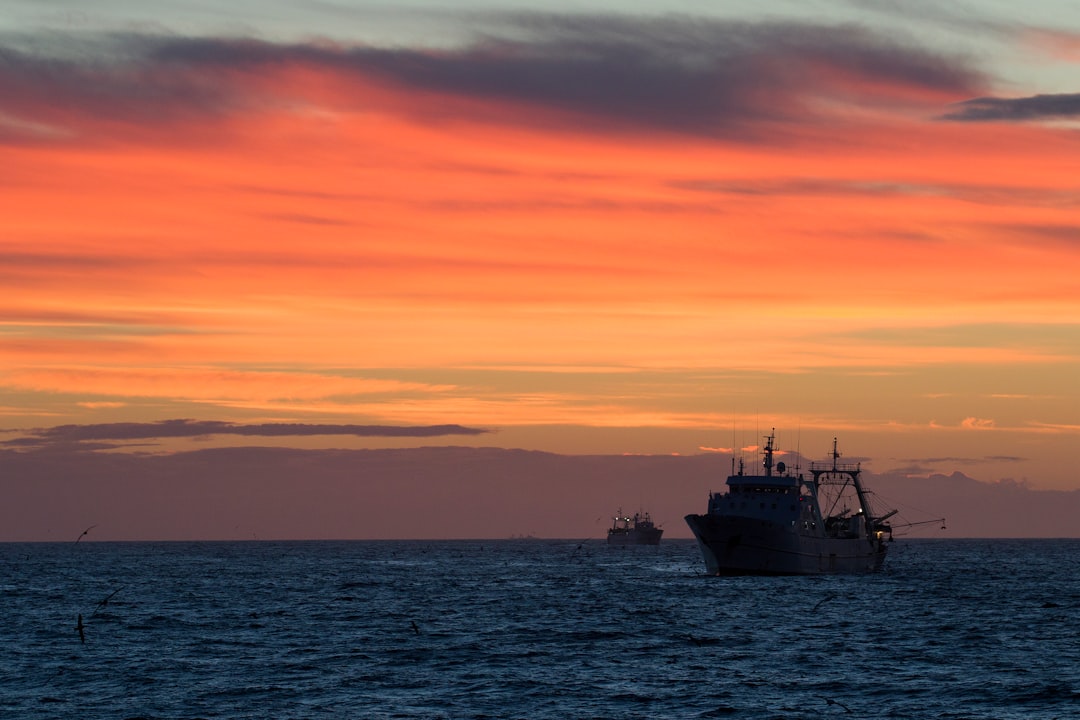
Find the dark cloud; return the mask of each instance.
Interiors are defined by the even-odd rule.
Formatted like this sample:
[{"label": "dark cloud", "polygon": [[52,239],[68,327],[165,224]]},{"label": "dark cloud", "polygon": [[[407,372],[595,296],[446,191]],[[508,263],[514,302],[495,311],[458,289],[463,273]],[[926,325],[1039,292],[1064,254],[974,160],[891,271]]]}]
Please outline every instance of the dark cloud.
[{"label": "dark cloud", "polygon": [[[1069,352],[1080,344],[1080,325],[1073,323],[1017,323],[999,322],[959,324],[936,327],[887,328],[869,329],[846,334],[842,337],[878,344],[911,347],[995,348],[1008,347],[1023,347],[1030,351]],[[921,458],[911,462],[940,462],[961,459],[957,458]]]},{"label": "dark cloud", "polygon": [[28,431],[27,436],[3,443],[10,446],[24,446],[32,444],[109,440],[116,441],[226,435],[276,437],[344,435],[362,437],[433,437],[451,435],[480,435],[491,431],[485,429],[471,428],[458,425],[402,426],[327,424],[268,423],[246,425],[217,421],[200,421],[184,419],[177,419],[148,423],[115,423],[80,425],[66,425]]},{"label": "dark cloud", "polygon": [[[613,498],[654,497],[649,511],[665,528],[665,539],[691,536],[681,517],[706,505],[708,490],[730,470],[730,457],[716,454],[689,456],[568,456],[518,450],[437,447],[369,450],[303,450],[280,448],[219,448],[167,454],[75,453],[69,447],[51,446],[35,451],[0,450],[0,495],[9,511],[0,525],[0,541],[72,540],[87,524],[96,523],[95,540],[198,540],[250,538],[253,529],[261,539],[350,538],[504,538],[524,532],[555,538],[603,537],[604,526],[595,519],[613,512]],[[884,509],[902,508],[892,525],[900,535],[907,514],[912,522],[946,516],[949,537],[1077,537],[1080,491],[1037,491],[1016,483],[980,482],[961,473],[908,475],[908,473],[868,474],[867,483]],[[912,532],[940,533],[937,523],[911,528]],[[663,478],[663,492],[656,492],[658,478]]]},{"label": "dark cloud", "polygon": [[520,18],[524,38],[489,37],[462,52],[434,54],[409,50],[354,52],[353,57],[367,71],[406,86],[481,98],[538,105],[619,126],[639,126],[699,134],[725,134],[748,120],[804,120],[809,112],[806,101],[813,96],[855,95],[873,84],[953,93],[978,84],[976,76],[960,62],[900,44],[859,26],[819,26],[791,23],[716,22],[695,18],[635,19],[631,18],[534,16]]},{"label": "dark cloud", "polygon": [[290,104],[305,87],[272,82],[280,70],[297,67],[331,72],[356,94],[338,101],[360,105],[382,102],[363,89],[375,83],[407,92],[418,90],[425,100],[392,109],[433,120],[461,114],[496,121],[500,113],[529,108],[531,122],[574,122],[576,127],[639,129],[708,135],[748,135],[756,122],[803,122],[816,114],[820,98],[873,104],[879,96],[891,103],[922,94],[968,97],[985,85],[982,77],[961,58],[933,52],[862,27],[772,22],[754,23],[671,17],[513,15],[485,19],[493,29],[478,34],[470,45],[452,49],[390,48],[323,43],[279,44],[247,39],[191,38],[160,35],[112,35],[74,51],[43,52],[49,43],[0,48],[0,91],[12,119],[0,132],[45,141],[84,114],[101,123],[148,126],[219,117],[259,107]]},{"label": "dark cloud", "polygon": [[1028,97],[1014,98],[980,97],[958,103],[953,106],[955,109],[943,115],[941,119],[965,122],[998,121],[1016,122],[1067,119],[1080,117],[1080,93],[1066,93],[1064,94],[1042,94]]},{"label": "dark cloud", "polygon": [[17,270],[29,270],[34,272],[44,269],[53,269],[84,274],[88,271],[94,272],[107,269],[133,270],[145,261],[120,256],[119,254],[108,255],[68,252],[63,254],[31,251],[5,250],[0,252],[0,273],[7,274]]},{"label": "dark cloud", "polygon": [[673,187],[703,192],[752,196],[792,195],[807,196],[833,196],[837,195],[858,196],[939,196],[951,194],[953,186],[882,181],[840,180],[829,178],[790,178],[786,179],[711,180],[701,179],[671,182]]},{"label": "dark cloud", "polygon": [[337,219],[323,216],[295,213],[278,213],[276,214],[265,214],[264,217],[273,220],[298,224],[322,226],[334,226],[347,227],[352,223]]},{"label": "dark cloud", "polygon": [[206,78],[188,68],[170,67],[143,55],[126,53],[116,58],[103,47],[92,47],[77,57],[44,55],[0,46],[0,97],[4,98],[6,122],[0,125],[0,140],[32,142],[61,140],[82,135],[87,121],[91,121],[99,135],[107,131],[110,124],[119,125],[113,131],[130,131],[134,128],[166,125],[213,116],[223,117],[240,99],[222,79]]},{"label": "dark cloud", "polygon": [[[949,197],[980,204],[1000,205],[1005,203],[1047,207],[1066,207],[1080,204],[1080,195],[1075,190],[1046,187],[1027,187],[1023,186],[949,183],[915,183],[907,181],[872,180],[848,180],[829,178],[798,177],[771,179],[719,179],[699,178],[673,181],[671,185],[679,189],[708,193],[766,197],[776,195],[808,196]],[[1060,235],[1080,234],[1078,228],[1057,227],[1048,229]]]},{"label": "dark cloud", "polygon": [[987,456],[979,458],[954,456],[946,456],[909,459],[902,460],[911,464],[907,467],[900,470],[908,471],[921,470],[925,475],[927,465],[935,465],[944,463],[956,465],[983,464],[990,462],[1026,462],[1028,458],[1017,456]]},{"label": "dark cloud", "polygon": [[1040,241],[1048,241],[1073,246],[1080,246],[1080,225],[1060,225],[1056,224],[1046,225],[1039,225],[1028,224],[1024,225],[1011,225],[1003,226],[1000,230],[1018,238]]}]

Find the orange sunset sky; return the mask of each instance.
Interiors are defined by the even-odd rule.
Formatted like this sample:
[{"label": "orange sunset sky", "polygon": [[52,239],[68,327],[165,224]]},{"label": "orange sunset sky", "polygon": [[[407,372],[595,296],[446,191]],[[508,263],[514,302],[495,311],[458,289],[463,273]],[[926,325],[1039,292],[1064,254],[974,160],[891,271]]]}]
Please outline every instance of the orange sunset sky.
[{"label": "orange sunset sky", "polygon": [[[987,483],[1009,478],[1045,490],[1080,490],[1076,459],[1080,441],[1080,6],[1067,2],[878,3],[632,3],[454,3],[193,3],[114,0],[86,4],[5,2],[0,37],[0,453],[66,451],[155,453],[234,445],[353,448],[471,445],[585,454],[737,452],[774,426],[783,444],[820,457],[835,437],[879,471],[900,467],[915,476],[958,471]],[[243,425],[293,424],[296,434],[156,433],[146,425],[176,419]],[[444,435],[390,437],[349,430],[367,426],[451,426]],[[76,441],[54,442],[50,428],[99,428]]]}]

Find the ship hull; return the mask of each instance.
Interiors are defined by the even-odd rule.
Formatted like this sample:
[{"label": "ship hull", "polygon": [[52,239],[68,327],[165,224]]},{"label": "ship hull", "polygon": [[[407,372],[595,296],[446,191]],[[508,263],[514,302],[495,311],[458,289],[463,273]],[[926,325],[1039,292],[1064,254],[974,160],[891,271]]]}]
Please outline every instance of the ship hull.
[{"label": "ship hull", "polygon": [[659,528],[651,531],[631,530],[628,532],[609,532],[607,540],[609,545],[623,546],[632,545],[659,545],[663,531]]},{"label": "ship hull", "polygon": [[800,534],[796,528],[757,518],[709,515],[687,515],[685,519],[698,542],[708,573],[718,575],[800,575],[865,573],[880,570],[884,562],[887,548],[881,541],[876,543],[865,537],[849,538],[831,538]]}]

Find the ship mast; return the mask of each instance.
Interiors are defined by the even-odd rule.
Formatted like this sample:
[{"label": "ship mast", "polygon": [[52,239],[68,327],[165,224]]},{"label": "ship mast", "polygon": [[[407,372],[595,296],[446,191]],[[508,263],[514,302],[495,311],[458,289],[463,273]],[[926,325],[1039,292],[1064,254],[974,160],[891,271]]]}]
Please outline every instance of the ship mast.
[{"label": "ship mast", "polygon": [[860,481],[861,465],[857,463],[839,463],[840,454],[837,448],[837,440],[834,436],[831,466],[824,463],[812,462],[810,468],[814,478],[814,484],[820,486],[820,477],[836,479],[845,476],[851,481],[856,493],[860,507],[866,517],[871,520],[870,506]]},{"label": "ship mast", "polygon": [[764,449],[764,459],[765,477],[772,477],[773,463],[773,457],[774,447],[773,443],[775,438],[775,428],[773,428],[771,434],[766,437],[767,442]]},{"label": "ship mast", "polygon": [[818,476],[824,474],[832,476],[845,475],[849,477],[855,490],[860,507],[866,518],[869,526],[881,520],[873,517],[869,500],[860,480],[861,464],[839,463],[838,461],[841,456],[837,448],[837,438],[834,437],[831,469],[820,466],[812,469],[816,480]]}]

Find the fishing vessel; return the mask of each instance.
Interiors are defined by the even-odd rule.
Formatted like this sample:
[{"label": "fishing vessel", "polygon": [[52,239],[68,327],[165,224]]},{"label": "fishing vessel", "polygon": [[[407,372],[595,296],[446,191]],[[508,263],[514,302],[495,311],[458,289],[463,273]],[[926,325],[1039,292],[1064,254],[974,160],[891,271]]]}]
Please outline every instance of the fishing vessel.
[{"label": "fishing vessel", "polygon": [[774,464],[775,430],[765,438],[763,453],[763,474],[745,474],[742,459],[727,480],[728,490],[722,493],[710,493],[707,513],[686,515],[685,519],[698,542],[708,573],[720,575],[766,574],[785,575],[874,572],[883,566],[892,530],[887,521],[896,511],[876,515],[860,478],[861,469],[858,463],[841,463],[835,438],[830,462],[811,462],[808,477],[797,468],[793,471],[781,461]]},{"label": "fishing vessel", "polygon": [[660,541],[663,530],[655,525],[647,512],[638,512],[632,517],[624,515],[620,507],[617,515],[613,517],[613,525],[608,531],[607,541],[609,545],[658,545]]}]

